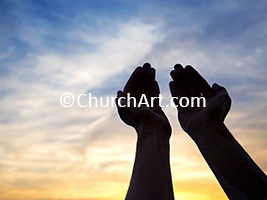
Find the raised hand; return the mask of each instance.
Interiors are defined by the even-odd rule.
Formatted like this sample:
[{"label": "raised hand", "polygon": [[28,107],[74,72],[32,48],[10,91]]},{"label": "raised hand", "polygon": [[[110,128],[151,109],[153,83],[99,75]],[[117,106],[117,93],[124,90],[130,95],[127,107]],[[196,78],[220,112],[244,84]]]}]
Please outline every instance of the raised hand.
[{"label": "raised hand", "polygon": [[[141,67],[137,67],[129,79],[125,86],[123,92],[118,90],[117,97],[119,98],[124,97],[120,102],[120,106],[117,98],[116,102],[119,114],[122,120],[127,124],[135,128],[138,134],[140,133],[140,129],[144,126],[157,126],[166,130],[170,137],[171,128],[168,120],[161,108],[159,104],[159,99],[156,97],[159,97],[159,88],[158,84],[155,80],[155,69],[151,67],[150,63],[146,63]],[[144,94],[149,103],[149,107],[145,105],[144,98],[140,107],[137,105],[140,103],[140,99],[142,94]],[[127,104],[127,94],[128,92],[132,98],[133,96],[136,100],[136,102],[132,99],[129,106]],[[151,97],[154,98],[151,102]]]},{"label": "raised hand", "polygon": [[230,200],[248,200],[246,199],[260,200],[267,199],[267,177],[255,163],[241,146],[235,139],[225,125],[224,120],[231,106],[231,100],[225,88],[215,84],[211,87],[209,85],[198,73],[195,69],[190,66],[186,66],[184,69],[179,63],[171,73],[173,80],[170,84],[170,89],[173,96],[178,98],[185,97],[205,97],[206,101],[206,107],[193,107],[189,106],[185,107],[181,107],[178,100],[174,100],[178,107],[178,118],[182,127],[191,137],[194,140],[203,156],[212,170]]},{"label": "raised hand", "polygon": [[[137,67],[126,84],[123,91],[118,91],[116,103],[120,117],[125,123],[135,128],[138,136],[137,140],[136,155],[132,176],[129,188],[126,196],[126,200],[145,200],[149,199],[174,200],[169,159],[169,141],[171,133],[171,128],[168,120],[159,105],[159,99],[156,98],[159,96],[159,87],[155,79],[155,71],[148,62],[141,67]],[[133,98],[128,106],[127,103],[129,99],[128,93],[137,100],[135,103]],[[146,105],[146,101],[142,104],[138,104],[144,100],[144,94],[149,105]],[[151,97],[156,99],[151,101]]]},{"label": "raised hand", "polygon": [[178,110],[178,118],[180,123],[182,127],[194,140],[199,138],[200,136],[196,134],[201,128],[208,126],[212,124],[222,124],[226,116],[230,109],[231,104],[231,100],[225,88],[222,87],[215,83],[211,88],[207,82],[194,68],[190,66],[186,66],[184,69],[182,65],[177,64],[171,72],[171,76],[174,80],[170,84],[170,89],[173,97],[188,97],[190,101],[192,97],[204,97],[206,101],[206,107],[196,107],[196,102],[194,103],[194,107],[189,106],[184,108],[179,105],[178,100],[175,100]]}]

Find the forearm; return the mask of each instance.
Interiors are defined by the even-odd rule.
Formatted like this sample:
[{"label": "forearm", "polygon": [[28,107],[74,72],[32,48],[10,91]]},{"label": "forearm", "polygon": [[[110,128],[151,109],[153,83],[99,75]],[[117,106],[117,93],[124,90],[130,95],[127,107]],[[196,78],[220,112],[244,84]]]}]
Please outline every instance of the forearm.
[{"label": "forearm", "polygon": [[202,154],[218,180],[227,195],[231,199],[255,199],[263,199],[267,197],[267,181],[266,176],[250,157],[234,138],[224,124],[216,125],[205,127],[199,133],[205,135],[201,141],[196,142]]},{"label": "forearm", "polygon": [[[170,167],[169,158],[169,139],[164,136],[162,138],[162,130],[151,128],[147,128],[140,130],[142,131],[141,135],[140,132],[137,143],[136,156],[132,176],[129,188],[127,193],[126,200],[148,200],[146,199],[170,200],[174,199],[172,184]],[[142,137],[139,136],[142,135]]]}]

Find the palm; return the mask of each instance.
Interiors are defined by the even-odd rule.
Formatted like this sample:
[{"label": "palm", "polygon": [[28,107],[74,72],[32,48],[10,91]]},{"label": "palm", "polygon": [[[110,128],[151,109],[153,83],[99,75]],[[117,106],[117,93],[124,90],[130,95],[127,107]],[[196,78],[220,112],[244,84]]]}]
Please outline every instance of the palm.
[{"label": "palm", "polygon": [[[170,125],[168,120],[161,108],[160,108],[158,100],[154,99],[153,106],[147,107],[146,105],[142,104],[140,107],[138,106],[141,95],[144,94],[149,101],[152,97],[159,97],[159,88],[157,83],[155,80],[155,69],[151,68],[149,64],[144,64],[144,67],[138,67],[133,73],[124,88],[124,92],[120,91],[118,93],[118,97],[127,97],[126,93],[129,93],[131,97],[135,97],[137,106],[135,106],[132,100],[130,106],[131,107],[125,107],[117,106],[119,114],[122,120],[127,124],[135,128],[138,133],[142,124],[155,124],[159,125],[168,130],[171,130]],[[126,100],[124,103],[127,104]]]},{"label": "palm", "polygon": [[176,65],[175,70],[170,73],[174,81],[170,83],[171,94],[175,97],[188,97],[190,100],[190,97],[199,97],[204,96],[206,100],[206,107],[188,107],[184,108],[178,107],[178,118],[181,125],[183,129],[193,137],[198,130],[212,122],[218,123],[223,122],[230,108],[231,100],[227,92],[224,88],[214,84],[212,89],[206,81],[196,70],[189,66],[184,69],[181,65]]},{"label": "palm", "polygon": [[168,127],[169,126],[169,122],[166,116],[163,112],[162,110],[158,110],[152,109],[148,107],[142,105],[141,107],[137,107],[133,108],[136,109],[136,113],[134,114],[124,109],[120,108],[118,108],[118,111],[121,118],[125,123],[129,125],[135,127],[133,128],[137,129],[140,127],[141,123],[143,123],[147,122],[160,124],[164,127]]},{"label": "palm", "polygon": [[219,122],[223,122],[225,117],[229,110],[230,106],[230,100],[228,95],[224,93],[221,93],[217,95],[213,97],[212,97],[206,101],[206,107],[196,108],[184,112],[179,115],[179,120],[181,124],[182,127],[188,132],[194,132],[198,130],[212,122],[216,121]]}]

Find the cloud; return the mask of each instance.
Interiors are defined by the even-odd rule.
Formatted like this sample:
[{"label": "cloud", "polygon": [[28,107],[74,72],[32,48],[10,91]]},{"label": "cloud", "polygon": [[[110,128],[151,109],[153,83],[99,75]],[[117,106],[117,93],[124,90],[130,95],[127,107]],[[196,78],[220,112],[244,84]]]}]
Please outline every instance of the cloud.
[{"label": "cloud", "polygon": [[[170,79],[169,73],[175,63],[192,64],[210,83],[217,82],[226,86],[233,100],[233,108],[227,119],[227,123],[235,136],[261,167],[266,171],[266,135],[266,94],[264,86],[266,85],[266,48],[262,42],[266,37],[264,15],[264,1],[254,4],[247,1],[242,4],[238,1],[208,2],[204,3],[183,1],[169,3],[158,1],[127,3],[123,1],[95,3],[80,2],[74,5],[69,1],[52,3],[48,1],[40,2],[19,2],[3,3],[1,34],[0,78],[0,136],[0,158],[1,198],[12,199],[22,195],[26,199],[66,199],[70,198],[113,199],[123,198],[128,186],[134,158],[136,135],[133,129],[121,122],[115,108],[62,108],[59,103],[59,97],[64,92],[71,92],[76,96],[81,93],[91,92],[95,96],[113,96],[118,89],[122,89],[133,69],[144,62],[150,61],[157,70],[157,77],[164,97],[170,97],[168,86]],[[225,198],[224,193],[220,190],[214,177],[192,141],[178,126],[176,109],[164,109],[170,119],[173,129],[171,144],[171,160],[176,193],[179,198],[206,197],[211,189],[204,190],[201,184],[218,191],[216,198]],[[192,184],[200,189],[192,194]],[[202,178],[209,180],[203,184]]]},{"label": "cloud", "polygon": [[[46,197],[51,199],[61,194],[60,198],[75,197],[83,198],[88,197],[96,198],[108,188],[116,187],[120,188],[109,192],[111,197],[121,195],[121,186],[128,187],[127,173],[130,173],[133,157],[129,157],[125,150],[128,146],[115,148],[114,144],[120,140],[118,136],[122,134],[122,130],[116,128],[120,122],[117,117],[115,122],[114,113],[115,109],[95,108],[82,109],[77,106],[69,109],[62,108],[59,103],[59,97],[64,92],[71,92],[76,96],[89,90],[100,87],[105,88],[104,83],[108,85],[116,75],[128,73],[151,49],[162,37],[157,31],[159,26],[146,24],[136,20],[125,23],[116,24],[116,33],[100,33],[95,36],[85,34],[83,28],[68,33],[69,41],[79,36],[89,47],[82,53],[69,55],[60,49],[53,49],[53,46],[46,45],[42,46],[46,41],[46,34],[54,30],[47,26],[41,28],[36,28],[28,24],[23,26],[20,40],[32,46],[22,58],[19,52],[11,50],[7,56],[1,61],[4,66],[5,76],[1,77],[0,84],[2,85],[0,102],[2,115],[0,128],[1,132],[0,142],[1,146],[0,151],[3,156],[0,161],[3,170],[0,175],[5,192],[1,198],[17,198],[19,193],[26,198],[34,199]],[[67,196],[62,195],[66,187],[71,188]],[[112,176],[116,176],[117,184],[109,182]],[[62,180],[74,180],[69,185]],[[90,46],[93,42],[95,46],[94,52]],[[13,55],[17,57],[13,60],[7,60]],[[53,186],[59,191],[51,191]],[[118,154],[122,155],[120,159],[116,159]],[[102,177],[96,176],[101,171]],[[83,184],[79,189],[76,184]],[[89,180],[97,180],[94,184]],[[120,176],[120,170],[125,172]],[[104,122],[110,126],[103,126]],[[134,151],[133,147],[127,151]],[[120,180],[125,180],[122,184]],[[34,50],[39,47],[38,51]],[[23,186],[19,185],[24,182]]]}]

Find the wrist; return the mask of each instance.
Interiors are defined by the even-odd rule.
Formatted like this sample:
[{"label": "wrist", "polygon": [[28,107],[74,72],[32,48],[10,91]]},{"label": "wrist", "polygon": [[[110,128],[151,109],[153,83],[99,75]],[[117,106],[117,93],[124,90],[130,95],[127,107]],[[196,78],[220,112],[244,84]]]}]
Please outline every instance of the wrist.
[{"label": "wrist", "polygon": [[161,124],[149,123],[144,123],[146,124],[141,124],[141,125],[138,132],[138,137],[137,144],[143,145],[147,147],[153,147],[160,148],[162,147],[166,149],[167,148],[169,148],[169,141],[171,133],[171,128],[167,128],[162,126]]},{"label": "wrist", "polygon": [[148,137],[152,135],[157,135],[161,138],[164,138],[169,139],[171,134],[171,128],[169,124],[170,123],[154,122],[155,121],[148,122],[146,121],[145,123],[141,123],[138,133],[139,136],[144,137]]},{"label": "wrist", "polygon": [[205,144],[220,142],[219,143],[229,142],[230,137],[229,133],[230,134],[227,128],[223,122],[218,122],[216,123],[211,123],[207,125],[202,127],[195,133],[194,134],[195,137],[193,139],[199,148],[203,146]]},{"label": "wrist", "polygon": [[199,131],[203,133],[207,136],[212,135],[214,135],[214,132],[222,131],[223,130],[225,126],[224,122],[213,122],[209,123],[204,126],[200,127]]}]

